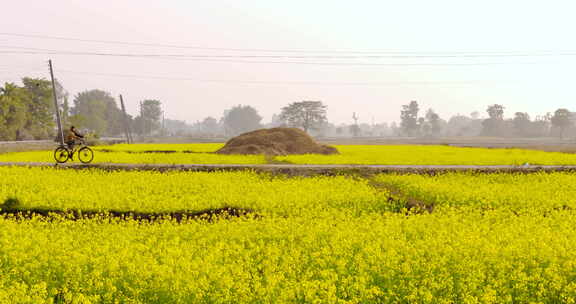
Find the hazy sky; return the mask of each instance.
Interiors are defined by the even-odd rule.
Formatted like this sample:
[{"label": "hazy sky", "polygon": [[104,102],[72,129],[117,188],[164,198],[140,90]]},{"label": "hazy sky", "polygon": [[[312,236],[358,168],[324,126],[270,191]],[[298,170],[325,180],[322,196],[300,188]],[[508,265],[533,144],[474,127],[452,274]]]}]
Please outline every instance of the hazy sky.
[{"label": "hazy sky", "polygon": [[[358,112],[361,122],[397,121],[401,105],[417,99],[423,109],[433,108],[445,118],[457,113],[484,112],[488,104],[499,103],[505,105],[508,118],[516,111],[527,111],[533,116],[563,107],[576,110],[576,91],[574,87],[576,62],[575,17],[576,5],[568,1],[425,1],[295,1],[237,1],[142,1],[0,0],[0,82],[17,80],[25,75],[48,77],[47,61],[50,57],[54,62],[56,75],[72,96],[83,90],[97,88],[124,95],[129,112],[136,113],[138,101],[147,98],[161,99],[168,117],[192,122],[208,116],[219,118],[223,110],[237,104],[246,104],[255,106],[266,122],[287,103],[304,100],[322,100],[328,107],[328,119],[334,122],[351,122],[352,111]],[[134,44],[84,42],[71,40],[36,38],[6,34],[31,35],[125,42]],[[71,52],[104,54],[99,56],[65,54]],[[139,56],[103,56],[107,54]],[[48,55],[47,50],[59,51]]]}]

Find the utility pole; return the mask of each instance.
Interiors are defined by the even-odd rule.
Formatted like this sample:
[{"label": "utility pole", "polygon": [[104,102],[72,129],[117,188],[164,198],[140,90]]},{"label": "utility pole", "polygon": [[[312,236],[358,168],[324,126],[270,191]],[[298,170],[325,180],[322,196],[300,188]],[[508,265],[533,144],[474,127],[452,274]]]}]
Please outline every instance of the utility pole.
[{"label": "utility pole", "polygon": [[166,129],[165,128],[165,111],[162,111],[162,136],[165,136]]},{"label": "utility pole", "polygon": [[57,124],[58,125],[58,129],[60,145],[64,147],[64,141],[63,130],[61,121],[59,105],[58,105],[56,89],[54,76],[53,71],[52,61],[50,60],[47,62],[49,63],[49,67],[51,79],[53,96],[55,108]]},{"label": "utility pole", "polygon": [[140,119],[140,123],[138,124],[137,125],[139,129],[138,134],[145,136],[147,133],[147,128],[146,121],[143,116],[143,103],[141,100],[139,103],[140,109],[139,107]]},{"label": "utility pole", "polygon": [[133,143],[133,140],[130,131],[129,123],[128,118],[125,107],[123,99],[123,96],[120,94],[119,96],[122,110],[123,112],[123,119],[124,123],[125,131],[127,142],[129,144]]}]

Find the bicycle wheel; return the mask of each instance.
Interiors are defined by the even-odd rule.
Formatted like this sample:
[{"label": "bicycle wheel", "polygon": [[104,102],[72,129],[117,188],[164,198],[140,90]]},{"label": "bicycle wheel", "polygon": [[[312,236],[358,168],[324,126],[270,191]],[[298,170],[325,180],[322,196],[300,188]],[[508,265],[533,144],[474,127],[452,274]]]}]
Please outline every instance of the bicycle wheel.
[{"label": "bicycle wheel", "polygon": [[54,152],[54,157],[57,163],[64,163],[68,161],[69,157],[69,152],[67,148],[61,146],[61,147],[56,148]]},{"label": "bicycle wheel", "polygon": [[94,155],[93,151],[88,147],[82,147],[82,148],[78,150],[77,155],[79,160],[83,163],[89,163],[93,161]]}]

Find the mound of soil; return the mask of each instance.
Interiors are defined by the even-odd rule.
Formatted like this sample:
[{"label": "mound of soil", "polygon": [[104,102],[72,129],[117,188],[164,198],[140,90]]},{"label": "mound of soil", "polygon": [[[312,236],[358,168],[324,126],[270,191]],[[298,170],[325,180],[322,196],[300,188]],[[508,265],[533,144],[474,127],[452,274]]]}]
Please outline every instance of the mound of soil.
[{"label": "mound of soil", "polygon": [[306,132],[296,128],[273,128],[269,129],[262,129],[242,134],[231,139],[220,149],[215,153],[222,154],[253,154],[276,155],[303,154],[338,154],[337,149],[333,147],[316,143],[313,138],[309,136]]}]

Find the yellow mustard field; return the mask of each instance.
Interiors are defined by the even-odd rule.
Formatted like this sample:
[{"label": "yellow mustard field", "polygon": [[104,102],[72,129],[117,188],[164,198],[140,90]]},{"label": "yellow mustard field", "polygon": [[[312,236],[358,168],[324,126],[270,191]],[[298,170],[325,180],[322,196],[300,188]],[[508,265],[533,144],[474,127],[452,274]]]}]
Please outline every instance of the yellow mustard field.
[{"label": "yellow mustard field", "polygon": [[[526,164],[539,165],[576,165],[576,154],[517,149],[470,148],[433,145],[341,145],[335,146],[341,153],[336,155],[321,155],[313,154],[267,157],[260,155],[225,155],[213,154],[224,144],[218,143],[197,143],[193,144],[124,144],[92,147],[95,152],[94,163],[189,164],[264,164],[268,163],[317,164],[391,165],[522,165]],[[0,162],[54,162],[53,151],[36,151],[32,152],[19,152],[0,154]]]},{"label": "yellow mustard field", "polygon": [[187,143],[183,144],[122,144],[110,145],[96,146],[92,148],[97,151],[105,150],[109,151],[122,152],[142,152],[165,151],[188,152],[202,153],[203,152],[213,152],[219,149],[224,146],[224,143]]},{"label": "yellow mustard field", "polygon": [[576,164],[576,154],[516,149],[471,148],[433,145],[337,145],[340,155],[319,155],[315,154],[280,156],[275,159],[296,164],[348,164],[371,165],[522,165],[526,163],[536,165],[571,165]]},{"label": "yellow mustard field", "polygon": [[[266,163],[266,158],[261,155],[222,155],[210,153],[137,153],[115,152],[101,152],[96,150],[94,153],[94,159],[91,163],[116,163],[139,164],[262,164]],[[0,162],[51,162],[55,163],[53,151],[31,151],[29,152],[19,152],[0,154]],[[80,163],[76,156],[72,162]]]},{"label": "yellow mustard field", "polygon": [[[509,174],[450,173],[434,175],[401,175],[292,177],[251,172],[177,172],[80,170],[47,168],[0,167],[0,303],[573,303],[576,298],[576,213],[575,209],[576,182],[572,172],[558,173]],[[220,208],[226,206],[252,209],[259,217],[220,218],[213,221],[190,219],[181,222],[168,218],[146,221],[107,216],[108,211],[160,213]],[[74,219],[59,215],[48,217],[28,212],[39,209],[59,211],[65,210],[100,211],[101,217]],[[401,208],[410,199],[435,206],[432,213]],[[22,210],[21,215],[3,211]]]},{"label": "yellow mustard field", "polygon": [[529,174],[516,173],[512,174],[500,174],[496,173],[486,174],[456,173],[448,173],[431,176],[412,174],[407,175],[385,174],[378,175],[375,180],[383,186],[393,189],[400,189],[404,196],[433,205],[437,208],[469,208],[473,210],[505,209],[519,213],[534,213],[541,214],[547,211],[566,209],[576,209],[576,175],[572,172],[561,172],[545,173],[541,172]]},{"label": "yellow mustard field", "polygon": [[265,218],[258,220],[233,220],[210,224],[198,222],[179,224],[167,221],[150,224],[131,221],[104,223],[94,220],[49,222],[38,219],[23,221],[0,219],[0,303],[51,303],[59,300],[63,303],[242,303],[263,302],[286,303],[384,303],[397,302],[412,303],[572,303],[576,295],[576,284],[573,279],[576,265],[576,247],[575,214],[571,212],[554,213],[544,217],[523,216],[513,217],[495,212],[481,215],[450,213],[406,217],[398,214],[379,215],[373,214],[356,217],[335,214],[330,218]]},{"label": "yellow mustard field", "polygon": [[226,207],[250,208],[262,214],[294,215],[319,214],[327,210],[336,209],[358,212],[370,210],[384,210],[388,204],[386,192],[379,191],[369,186],[368,181],[344,176],[330,177],[296,177],[292,178],[259,174],[250,171],[234,172],[184,172],[122,171],[108,172],[100,170],[73,170],[45,168],[0,167],[0,203],[9,198],[17,198],[21,209],[43,209],[66,210],[160,212],[183,211],[198,211]]}]

